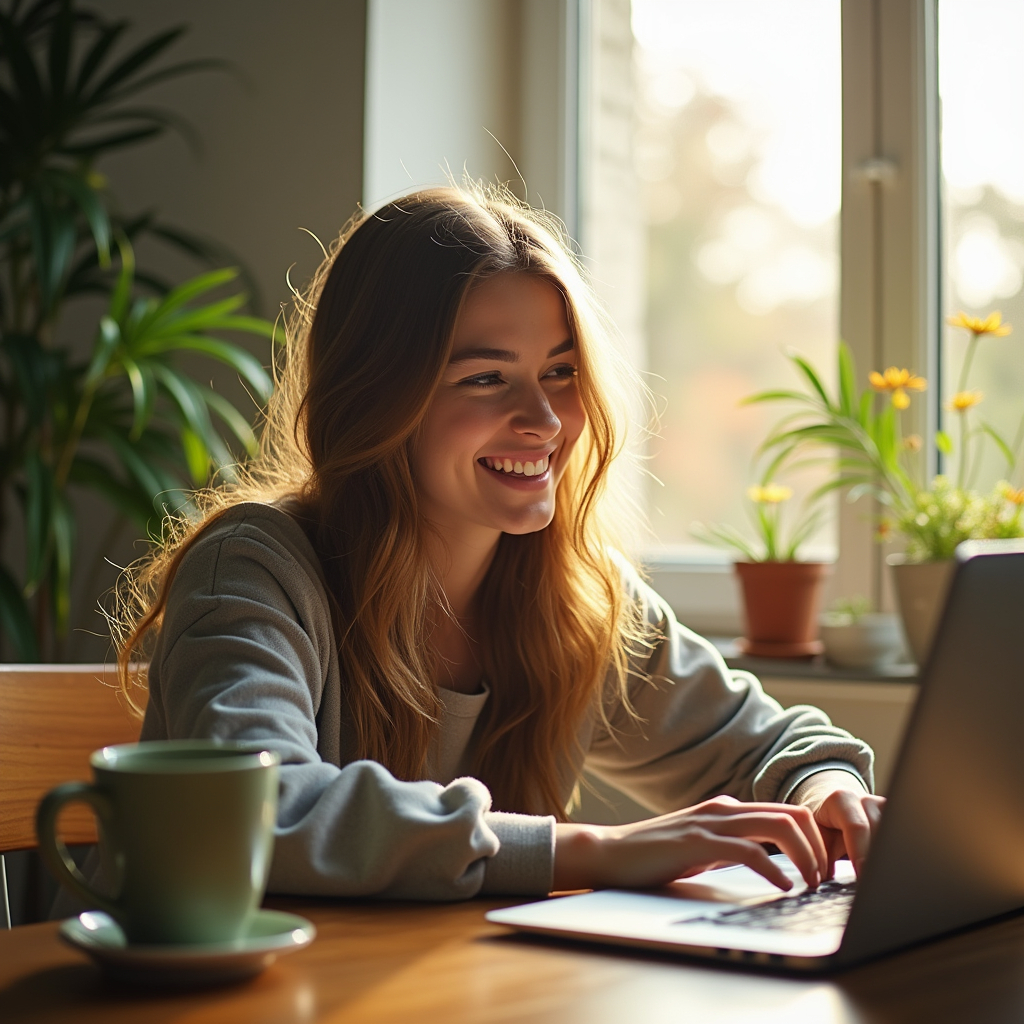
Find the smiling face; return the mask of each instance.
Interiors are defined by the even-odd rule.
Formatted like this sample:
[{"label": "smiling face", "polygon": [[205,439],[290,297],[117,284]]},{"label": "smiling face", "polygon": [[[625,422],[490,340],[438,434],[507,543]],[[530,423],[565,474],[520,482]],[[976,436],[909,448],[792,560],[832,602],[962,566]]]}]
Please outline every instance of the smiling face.
[{"label": "smiling face", "polygon": [[562,295],[548,280],[524,273],[503,273],[485,280],[471,288],[456,324],[451,358],[412,447],[412,468],[424,515],[450,539],[496,543],[501,533],[525,534],[545,528],[554,517],[556,488],[586,421],[575,378],[577,357]]}]

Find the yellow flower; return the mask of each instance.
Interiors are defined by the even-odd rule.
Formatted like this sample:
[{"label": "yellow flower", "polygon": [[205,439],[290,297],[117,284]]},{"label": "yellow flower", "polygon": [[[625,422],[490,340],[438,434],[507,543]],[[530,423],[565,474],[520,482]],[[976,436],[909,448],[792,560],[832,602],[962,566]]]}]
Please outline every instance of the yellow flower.
[{"label": "yellow flower", "polygon": [[988,334],[999,337],[1005,336],[1011,333],[1012,325],[1008,323],[1002,324],[1001,311],[994,311],[984,318],[970,316],[965,312],[961,311],[955,315],[947,318],[947,324],[956,327],[961,327],[970,331],[976,336]]},{"label": "yellow flower", "polygon": [[962,391],[953,395],[947,407],[953,411],[964,412],[980,402],[983,397],[983,393],[977,389],[972,391]]},{"label": "yellow flower", "polygon": [[902,444],[903,448],[908,451],[914,453],[919,452],[923,446],[923,442],[921,436],[917,434],[912,434],[904,438]]},{"label": "yellow flower", "polygon": [[1024,504],[1024,488],[1018,489],[1013,488],[1009,482],[1004,480],[997,483],[997,488],[1000,494],[1008,501],[1019,506]]},{"label": "yellow flower", "polygon": [[754,485],[748,488],[747,497],[753,502],[760,504],[777,504],[785,501],[792,497],[792,489],[787,486],[770,483],[763,486]]},{"label": "yellow flower", "polygon": [[899,410],[905,409],[911,404],[907,390],[924,391],[928,385],[925,379],[915,375],[906,369],[901,369],[894,366],[888,368],[882,373],[873,370],[869,376],[870,385],[877,391],[892,391],[892,404]]}]

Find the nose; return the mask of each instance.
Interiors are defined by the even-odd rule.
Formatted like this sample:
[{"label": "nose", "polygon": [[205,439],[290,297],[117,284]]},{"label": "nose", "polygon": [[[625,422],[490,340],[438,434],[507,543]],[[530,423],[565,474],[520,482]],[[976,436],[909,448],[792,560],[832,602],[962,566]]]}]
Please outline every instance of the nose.
[{"label": "nose", "polygon": [[550,441],[560,432],[562,424],[551,405],[549,397],[542,387],[530,388],[528,393],[522,395],[518,408],[512,418],[511,426],[516,433],[526,437],[535,438],[542,441]]}]

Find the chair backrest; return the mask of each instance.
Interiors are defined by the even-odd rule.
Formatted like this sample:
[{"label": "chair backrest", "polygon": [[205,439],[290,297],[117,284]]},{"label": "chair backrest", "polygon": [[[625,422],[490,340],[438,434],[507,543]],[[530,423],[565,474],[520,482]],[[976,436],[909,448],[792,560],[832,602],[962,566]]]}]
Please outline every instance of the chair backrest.
[{"label": "chair backrest", "polygon": [[[137,741],[142,722],[129,711],[111,666],[98,665],[0,665],[0,853],[36,847],[35,814],[41,797],[60,782],[92,779],[88,754],[103,746]],[[85,806],[75,805],[62,814],[60,833],[66,843],[87,843],[97,841],[93,815]]]}]

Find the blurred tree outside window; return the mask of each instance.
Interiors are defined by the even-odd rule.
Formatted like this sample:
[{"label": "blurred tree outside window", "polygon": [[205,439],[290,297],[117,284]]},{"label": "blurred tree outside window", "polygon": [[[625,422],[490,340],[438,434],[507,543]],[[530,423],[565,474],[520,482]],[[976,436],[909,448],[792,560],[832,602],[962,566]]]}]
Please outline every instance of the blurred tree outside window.
[{"label": "blurred tree outside window", "polygon": [[[701,550],[689,533],[694,520],[747,526],[743,495],[754,478],[753,456],[777,412],[737,404],[754,391],[793,384],[786,349],[797,349],[819,367],[833,368],[838,335],[838,238],[841,180],[841,0],[632,0],[636,104],[635,162],[643,199],[647,266],[646,321],[648,383],[658,397],[662,429],[649,450],[649,469],[659,482],[648,483],[647,510],[660,549],[700,559]],[[830,518],[813,539],[808,554],[831,559],[835,554],[835,524]],[[801,498],[826,478],[824,469],[789,482]]]},{"label": "blurred tree outside window", "polygon": [[[972,371],[972,385],[984,393],[979,415],[1011,438],[1021,424],[1024,390],[1024,208],[1024,137],[1018,127],[1024,97],[1024,66],[1012,49],[1024,36],[1024,5],[1017,0],[938,0],[939,87],[941,107],[942,212],[945,313],[959,308],[978,315],[1000,308],[1004,320],[1014,324],[1015,333],[980,346]],[[945,326],[940,365],[944,416],[951,417],[945,405],[954,391],[966,349],[963,331]],[[979,445],[974,475],[986,482],[1005,474],[1005,465],[995,445]]]}]

